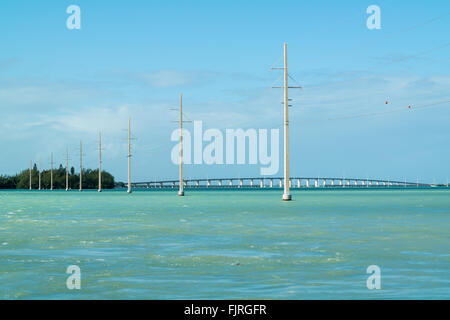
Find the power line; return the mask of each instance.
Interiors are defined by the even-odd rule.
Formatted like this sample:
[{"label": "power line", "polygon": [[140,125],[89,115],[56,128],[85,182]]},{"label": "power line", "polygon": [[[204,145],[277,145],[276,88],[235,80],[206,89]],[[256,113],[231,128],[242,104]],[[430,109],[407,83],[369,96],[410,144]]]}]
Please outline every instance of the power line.
[{"label": "power line", "polygon": [[[400,108],[398,108],[383,112],[369,113],[359,114],[357,115],[345,116],[333,118],[329,118],[328,120],[337,120],[352,119],[359,118],[376,116],[394,113],[405,111],[406,111],[404,107]],[[444,100],[446,101],[442,101],[418,106],[411,107],[411,109],[407,109],[411,111],[419,109],[427,108],[431,107],[448,103],[450,103],[450,100]]]}]

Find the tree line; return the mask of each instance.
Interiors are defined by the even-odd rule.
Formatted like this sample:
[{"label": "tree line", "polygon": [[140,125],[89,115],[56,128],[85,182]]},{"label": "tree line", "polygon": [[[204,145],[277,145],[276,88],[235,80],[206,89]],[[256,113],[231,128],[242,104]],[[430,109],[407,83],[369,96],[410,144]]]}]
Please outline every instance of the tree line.
[{"label": "tree line", "polygon": [[[10,176],[4,175],[0,176],[0,189],[29,189],[30,173],[29,168],[16,175]],[[82,184],[83,189],[98,189],[98,174],[99,170],[83,169],[82,176],[83,179]],[[53,170],[53,189],[66,189],[66,170],[61,164],[58,168]],[[115,186],[115,181],[113,176],[109,173],[105,171],[102,171],[102,189],[113,189]],[[68,180],[69,182],[69,189],[79,189],[79,174],[75,173],[74,167],[70,167]],[[45,170],[41,172],[41,189],[51,189],[51,170]],[[39,174],[36,163],[31,170],[32,182],[32,189],[38,189],[39,185]]]}]

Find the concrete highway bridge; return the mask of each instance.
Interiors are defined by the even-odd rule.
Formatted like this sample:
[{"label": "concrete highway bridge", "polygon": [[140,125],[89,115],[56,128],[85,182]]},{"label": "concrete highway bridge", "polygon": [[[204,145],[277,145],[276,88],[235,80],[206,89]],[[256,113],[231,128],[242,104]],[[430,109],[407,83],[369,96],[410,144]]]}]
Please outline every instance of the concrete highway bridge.
[{"label": "concrete highway bridge", "polygon": [[[367,179],[351,178],[322,178],[294,177],[290,179],[290,187],[294,189],[299,188],[358,188],[364,187],[371,188],[410,187],[433,187],[433,185],[415,182]],[[196,179],[188,179],[184,180],[184,187],[187,188],[283,188],[284,178],[280,177],[272,178],[267,178],[258,177],[254,178],[218,178]],[[133,188],[179,188],[179,180],[166,180],[164,181],[136,182],[131,184]]]}]

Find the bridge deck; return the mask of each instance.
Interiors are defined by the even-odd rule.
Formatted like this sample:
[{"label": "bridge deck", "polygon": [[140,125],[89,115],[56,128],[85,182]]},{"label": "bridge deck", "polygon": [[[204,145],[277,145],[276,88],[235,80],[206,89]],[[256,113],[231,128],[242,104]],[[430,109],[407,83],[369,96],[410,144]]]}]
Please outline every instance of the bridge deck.
[{"label": "bridge deck", "polygon": [[[377,188],[388,187],[432,187],[433,185],[424,183],[375,179],[349,178],[336,178],[290,177],[291,188],[322,188],[341,187],[345,188],[352,187],[373,187]],[[217,188],[283,188],[284,178],[280,177],[267,178],[257,177],[247,177],[245,178],[211,178],[187,179],[183,181],[186,188],[202,188],[206,187]],[[174,188],[179,187],[179,180],[163,180],[161,181],[153,181],[132,183],[132,188]]]}]

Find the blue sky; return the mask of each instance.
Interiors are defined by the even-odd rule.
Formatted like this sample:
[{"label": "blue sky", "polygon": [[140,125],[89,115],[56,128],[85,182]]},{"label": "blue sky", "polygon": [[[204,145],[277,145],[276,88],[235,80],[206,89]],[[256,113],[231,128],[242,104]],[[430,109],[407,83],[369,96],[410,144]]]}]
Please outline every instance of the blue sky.
[{"label": "blue sky", "polygon": [[[0,123],[0,171],[4,174],[15,173],[40,157],[44,167],[49,165],[51,151],[59,164],[64,162],[66,144],[70,149],[71,165],[78,167],[78,141],[83,139],[86,166],[97,167],[97,131],[103,131],[104,151],[104,168],[121,180],[126,180],[126,130],[128,117],[132,117],[134,132],[133,180],[177,178],[177,167],[170,162],[170,152],[174,144],[170,139],[175,117],[168,109],[177,107],[179,94],[183,91],[185,113],[193,120],[203,120],[205,128],[282,128],[282,91],[269,89],[280,73],[268,71],[271,65],[281,58],[283,41],[288,43],[290,73],[305,89],[291,93],[294,106],[291,110],[291,172],[293,176],[349,176],[446,182],[449,176],[450,103],[415,109],[413,108],[450,100],[450,3],[446,1],[408,1],[203,1],[7,1],[0,3],[0,108],[2,116]],[[197,166],[186,167],[187,177],[259,176],[259,166]],[[71,3],[81,7],[81,30],[68,30],[66,9]],[[373,3],[381,8],[381,30],[368,30],[366,8]]]}]

